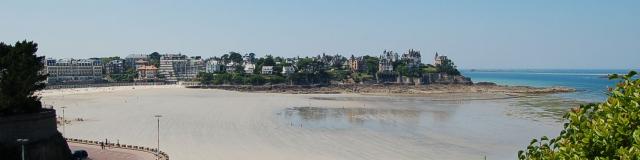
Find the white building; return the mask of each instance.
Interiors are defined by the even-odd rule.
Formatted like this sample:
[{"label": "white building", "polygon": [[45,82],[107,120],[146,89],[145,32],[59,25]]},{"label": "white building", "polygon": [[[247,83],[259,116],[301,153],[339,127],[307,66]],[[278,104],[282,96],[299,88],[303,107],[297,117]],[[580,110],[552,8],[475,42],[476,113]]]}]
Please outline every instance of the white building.
[{"label": "white building", "polygon": [[282,73],[283,74],[291,74],[295,73],[295,70],[293,66],[283,66]]},{"label": "white building", "polygon": [[204,62],[199,59],[189,58],[185,55],[179,54],[163,54],[160,59],[160,67],[158,72],[159,76],[164,78],[167,81],[173,81],[173,82],[181,80],[190,80],[195,79],[198,73],[204,69]]},{"label": "white building", "polygon": [[253,74],[253,73],[255,69],[255,64],[247,63],[249,64],[245,64],[244,67],[244,69],[245,73],[249,74]]},{"label": "white building", "polygon": [[392,72],[394,68],[393,67],[393,63],[397,61],[399,56],[398,55],[398,54],[392,51],[388,51],[386,49],[380,57],[379,60],[378,72]]},{"label": "white building", "polygon": [[102,81],[103,75],[103,67],[100,60],[92,59],[58,59],[60,60],[52,59],[47,59],[45,65],[45,70],[47,74],[49,74],[47,82],[51,84],[66,83],[93,83]]},{"label": "white building", "polygon": [[208,59],[210,60],[206,61],[206,72],[209,73],[214,73],[223,71],[223,68],[224,66],[220,60],[214,59]]},{"label": "white building", "polygon": [[225,65],[225,70],[228,74],[229,73],[235,72],[237,65],[236,63],[232,62],[228,63]]},{"label": "white building", "polygon": [[262,66],[261,73],[262,74],[273,74],[273,66]]}]

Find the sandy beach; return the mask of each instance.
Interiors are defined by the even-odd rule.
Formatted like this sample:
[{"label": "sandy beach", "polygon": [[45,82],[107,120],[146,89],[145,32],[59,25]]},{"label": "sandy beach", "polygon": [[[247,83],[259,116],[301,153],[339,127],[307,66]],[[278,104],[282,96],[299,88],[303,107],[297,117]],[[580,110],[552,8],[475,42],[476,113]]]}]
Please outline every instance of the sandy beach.
[{"label": "sandy beach", "polygon": [[[160,148],[174,159],[484,159],[515,159],[518,149],[523,149],[533,137],[556,136],[561,126],[556,114],[544,114],[552,111],[546,109],[532,110],[530,101],[539,101],[538,97],[489,98],[484,94],[475,94],[479,98],[467,99],[451,99],[451,95],[420,97],[404,97],[354,94],[303,94],[251,93],[210,89],[189,89],[178,86],[132,86],[81,89],[51,90],[40,92],[44,101],[57,107],[66,106],[65,117],[72,122],[64,128],[67,137],[95,140],[108,139],[122,143],[152,147],[156,145],[156,121],[153,115],[161,113]],[[560,107],[552,109],[562,110],[571,107],[559,100]],[[72,121],[80,117],[85,121]],[[461,98],[470,95],[456,95]]]}]

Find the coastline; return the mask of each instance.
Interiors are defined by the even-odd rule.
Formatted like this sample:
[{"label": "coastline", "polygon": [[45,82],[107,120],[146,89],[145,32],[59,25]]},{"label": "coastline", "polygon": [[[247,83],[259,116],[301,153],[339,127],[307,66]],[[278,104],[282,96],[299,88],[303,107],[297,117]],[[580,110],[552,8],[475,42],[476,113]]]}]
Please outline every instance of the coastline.
[{"label": "coastline", "polygon": [[136,86],[131,85],[133,86],[120,86],[98,87],[76,88],[54,89],[49,89],[40,91],[36,93],[37,95],[42,96],[52,96],[63,95],[76,94],[93,93],[97,93],[112,92],[119,91],[132,90],[141,89],[164,88],[182,88],[185,86],[177,85],[134,85]]},{"label": "coastline", "polygon": [[257,93],[292,94],[342,94],[346,95],[353,94],[372,96],[411,97],[430,97],[434,100],[484,100],[513,98],[534,95],[540,95],[575,92],[576,89],[565,87],[543,87],[517,86],[497,85],[490,83],[478,83],[473,85],[455,84],[406,85],[394,84],[386,84],[364,85],[360,84],[338,85],[263,85],[259,86],[243,85],[147,85],[125,86],[96,87],[80,88],[52,89],[36,92],[41,96],[51,96],[76,94],[95,93],[114,92],[119,91],[164,88],[214,89],[242,92]]},{"label": "coastline", "polygon": [[311,86],[289,85],[266,85],[262,86],[234,85],[209,85],[187,86],[187,88],[200,89],[217,89],[233,91],[246,92],[278,93],[291,94],[358,94],[367,95],[390,96],[431,96],[439,94],[502,94],[512,96],[520,96],[545,94],[566,93],[575,92],[576,89],[565,87],[542,87],[520,86],[508,86],[482,83],[480,84],[467,85],[461,84],[441,84],[419,85],[403,85],[393,84],[383,85],[379,84],[371,85],[328,85],[324,86],[318,85]]}]

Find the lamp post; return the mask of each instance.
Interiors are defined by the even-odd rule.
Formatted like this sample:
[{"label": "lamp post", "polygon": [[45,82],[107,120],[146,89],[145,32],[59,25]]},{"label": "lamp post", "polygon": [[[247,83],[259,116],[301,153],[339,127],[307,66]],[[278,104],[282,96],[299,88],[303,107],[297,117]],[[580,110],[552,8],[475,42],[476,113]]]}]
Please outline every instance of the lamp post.
[{"label": "lamp post", "polygon": [[159,129],[160,125],[159,124],[160,117],[162,117],[162,115],[154,115],[155,118],[156,116],[157,122],[157,142],[156,155],[158,160],[159,160],[160,155],[159,152],[160,152],[159,149],[160,138],[159,135],[160,137]]},{"label": "lamp post", "polygon": [[21,144],[22,155],[21,153],[22,160],[25,160],[25,148],[24,146],[27,142],[28,144],[29,139],[17,139],[17,142]]},{"label": "lamp post", "polygon": [[66,125],[65,112],[65,108],[67,107],[63,106],[61,107],[62,109],[62,115],[63,131],[63,137],[65,137],[66,129]]}]

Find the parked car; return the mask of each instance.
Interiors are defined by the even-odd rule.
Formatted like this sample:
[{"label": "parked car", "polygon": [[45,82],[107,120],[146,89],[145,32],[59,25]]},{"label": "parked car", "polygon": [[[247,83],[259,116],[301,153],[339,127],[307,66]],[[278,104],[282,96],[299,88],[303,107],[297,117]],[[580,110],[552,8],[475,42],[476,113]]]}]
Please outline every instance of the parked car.
[{"label": "parked car", "polygon": [[72,157],[76,160],[84,160],[88,158],[88,153],[84,150],[75,150],[72,155],[74,156]]}]

